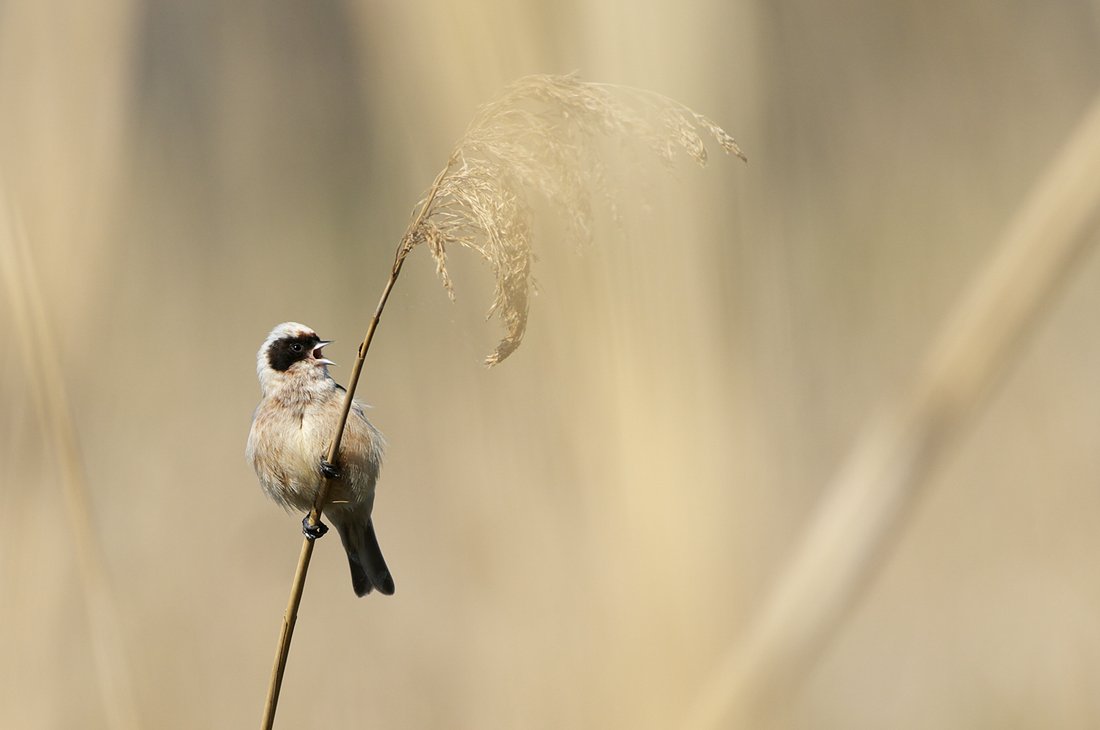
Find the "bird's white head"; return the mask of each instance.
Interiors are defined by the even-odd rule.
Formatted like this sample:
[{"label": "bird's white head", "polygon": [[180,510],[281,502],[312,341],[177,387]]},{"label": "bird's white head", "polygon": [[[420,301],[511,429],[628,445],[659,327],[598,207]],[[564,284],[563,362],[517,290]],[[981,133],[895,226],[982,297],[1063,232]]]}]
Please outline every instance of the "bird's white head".
[{"label": "bird's white head", "polygon": [[322,341],[313,329],[297,322],[286,322],[276,326],[265,339],[257,354],[257,371],[264,395],[286,386],[307,387],[310,382],[329,380],[327,366],[335,363],[323,356],[322,349],[332,341]]}]

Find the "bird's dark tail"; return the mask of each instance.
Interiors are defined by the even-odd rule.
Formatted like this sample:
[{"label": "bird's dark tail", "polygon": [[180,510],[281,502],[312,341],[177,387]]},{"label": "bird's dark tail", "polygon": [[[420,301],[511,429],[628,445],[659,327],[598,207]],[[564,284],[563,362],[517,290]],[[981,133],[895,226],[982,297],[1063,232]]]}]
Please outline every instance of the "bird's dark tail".
[{"label": "bird's dark tail", "polygon": [[331,522],[337,527],[343,545],[347,553],[355,593],[359,596],[363,596],[375,589],[386,595],[392,595],[395,590],[395,584],[386,564],[379,545],[371,518],[364,520],[354,513],[345,515],[330,515]]}]

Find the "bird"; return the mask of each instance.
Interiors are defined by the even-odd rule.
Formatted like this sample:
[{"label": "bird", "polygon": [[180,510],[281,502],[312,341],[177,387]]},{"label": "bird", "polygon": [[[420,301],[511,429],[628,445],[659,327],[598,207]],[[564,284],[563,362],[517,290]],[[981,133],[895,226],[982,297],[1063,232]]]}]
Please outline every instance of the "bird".
[{"label": "bird", "polygon": [[335,465],[326,460],[341,413],[346,392],[330,375],[327,366],[336,364],[324,357],[322,349],[332,343],[321,339],[312,328],[295,322],[285,322],[273,328],[258,350],[256,367],[261,389],[261,399],[254,413],[245,453],[266,495],[289,511],[306,511],[302,531],[311,541],[324,535],[328,528],[324,523],[310,524],[309,514],[323,479],[331,481],[322,513],[336,527],[348,557],[354,591],[361,598],[376,589],[383,595],[392,595],[396,587],[380,548],[371,515],[385,444],[382,434],[366,417],[363,404],[353,399]]}]

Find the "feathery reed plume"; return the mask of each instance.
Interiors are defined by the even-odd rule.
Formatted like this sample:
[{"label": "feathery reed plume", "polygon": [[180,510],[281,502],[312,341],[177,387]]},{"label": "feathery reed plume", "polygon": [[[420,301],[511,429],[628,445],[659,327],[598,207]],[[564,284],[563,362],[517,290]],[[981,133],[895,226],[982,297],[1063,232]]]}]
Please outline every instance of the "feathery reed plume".
[{"label": "feathery reed plume", "polygon": [[[1098,97],[1009,224],[992,259],[951,314],[911,382],[868,423],[832,482],[789,562],[743,639],[733,647],[702,692],[682,727],[693,729],[759,725],[759,714],[771,700],[793,687],[856,605],[862,591],[884,562],[885,554],[909,517],[927,475],[948,451],[1018,355],[1023,342],[1083,255],[1095,248],[1100,220],[1100,101]],[[742,723],[728,722],[734,712]]]},{"label": "feathery reed plume", "polygon": [[564,220],[571,237],[583,242],[591,238],[592,192],[604,192],[603,169],[597,144],[603,138],[640,141],[665,162],[671,163],[679,150],[702,166],[707,163],[707,151],[701,131],[712,136],[724,152],[746,159],[734,139],[712,121],[673,100],[650,91],[582,81],[575,75],[532,75],[514,82],[495,100],[481,107],[454,149],[446,167],[418,206],[419,212],[403,238],[408,251],[423,242],[428,245],[445,288],[453,298],[453,284],[447,270],[447,248],[457,244],[477,252],[491,267],[497,283],[488,316],[498,316],[507,334],[485,361],[488,366],[498,364],[518,347],[525,333],[532,280],[531,210],[528,193],[542,195]]},{"label": "feathery reed plume", "polygon": [[30,391],[59,474],[60,489],[81,583],[98,688],[109,726],[113,728],[139,728],[139,724],[129,667],[114,599],[108,579],[102,547],[91,518],[91,503],[61,366],[56,357],[50,334],[51,328],[26,236],[0,182],[0,275],[7,293],[20,344],[16,349],[24,355]]},{"label": "feathery reed plume", "polygon": [[[392,268],[353,364],[335,437],[326,458],[330,463],[338,464],[340,444],[364,362],[386,304],[409,253],[420,244],[427,244],[445,288],[453,297],[453,285],[446,267],[447,248],[455,244],[477,251],[492,267],[496,280],[495,297],[488,316],[498,315],[506,327],[506,335],[485,361],[488,366],[498,364],[519,346],[526,328],[533,256],[530,229],[531,213],[526,188],[542,194],[566,217],[573,234],[584,239],[590,235],[590,186],[602,177],[595,141],[599,136],[636,138],[646,143],[661,159],[671,163],[678,148],[702,166],[708,160],[699,128],[713,136],[724,151],[746,159],[734,139],[709,119],[668,98],[650,91],[581,81],[575,76],[533,75],[512,83],[499,98],[481,107],[418,206],[416,214],[397,247]],[[308,537],[303,543],[279,637],[262,722],[264,730],[272,729],[296,620],[314,544]],[[330,488],[327,477],[322,482],[309,517],[310,524],[317,525]]]}]

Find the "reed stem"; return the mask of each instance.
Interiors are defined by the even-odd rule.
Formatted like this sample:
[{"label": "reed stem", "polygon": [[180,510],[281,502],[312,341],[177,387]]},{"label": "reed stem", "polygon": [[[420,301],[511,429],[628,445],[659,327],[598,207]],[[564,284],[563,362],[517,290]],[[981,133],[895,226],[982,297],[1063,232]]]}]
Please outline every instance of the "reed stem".
[{"label": "reed stem", "polygon": [[[440,182],[455,160],[453,156],[436,177],[423,205],[398,246],[391,272],[369,324],[352,369],[335,435],[326,457],[329,463],[338,464],[338,455],[343,435],[365,359],[391,292],[399,276],[407,256],[419,241],[417,233],[438,193]],[[266,700],[262,724],[263,730],[272,730],[291,642],[315,541],[306,537],[303,542],[282,624]],[[328,478],[323,478],[308,519],[312,526],[318,526],[330,486]]]}]

